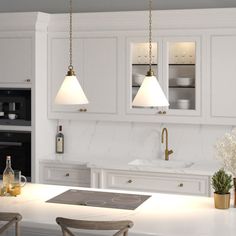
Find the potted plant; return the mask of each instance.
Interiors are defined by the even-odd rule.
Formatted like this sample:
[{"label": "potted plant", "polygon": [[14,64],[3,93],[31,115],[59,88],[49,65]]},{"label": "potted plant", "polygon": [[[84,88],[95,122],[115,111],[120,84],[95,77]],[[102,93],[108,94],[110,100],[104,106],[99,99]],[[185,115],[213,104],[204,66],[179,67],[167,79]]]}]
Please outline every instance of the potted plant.
[{"label": "potted plant", "polygon": [[230,189],[233,187],[232,182],[232,176],[227,174],[224,170],[223,168],[222,168],[215,173],[212,178],[212,186],[215,191],[214,192],[214,196],[215,208],[220,209],[228,209],[230,205]]}]

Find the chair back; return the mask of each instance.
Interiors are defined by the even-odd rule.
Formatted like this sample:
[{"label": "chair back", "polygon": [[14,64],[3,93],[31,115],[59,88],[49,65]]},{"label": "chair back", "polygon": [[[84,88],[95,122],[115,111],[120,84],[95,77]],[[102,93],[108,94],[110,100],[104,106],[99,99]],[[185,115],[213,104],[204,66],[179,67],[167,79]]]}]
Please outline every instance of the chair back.
[{"label": "chair back", "polygon": [[16,236],[20,236],[20,233],[19,222],[22,218],[22,216],[18,213],[12,213],[4,212],[0,212],[0,221],[6,221],[7,223],[1,226],[0,229],[0,235],[8,229],[11,225],[15,224],[15,234]]},{"label": "chair back", "polygon": [[60,226],[62,230],[63,236],[67,236],[67,235],[71,236],[75,236],[71,231],[69,228],[77,229],[90,230],[111,230],[118,231],[112,235],[115,236],[128,236],[128,230],[133,226],[133,222],[128,220],[122,221],[93,221],[79,220],[57,217],[56,220],[57,224],[60,225]]}]

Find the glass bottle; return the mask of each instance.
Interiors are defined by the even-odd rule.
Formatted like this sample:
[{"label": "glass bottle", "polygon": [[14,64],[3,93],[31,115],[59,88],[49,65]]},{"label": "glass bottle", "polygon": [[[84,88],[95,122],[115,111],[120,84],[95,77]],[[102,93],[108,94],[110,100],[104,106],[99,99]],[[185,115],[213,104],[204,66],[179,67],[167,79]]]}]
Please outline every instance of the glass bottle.
[{"label": "glass bottle", "polygon": [[59,129],[59,130],[57,134],[56,135],[56,153],[62,153],[60,154],[64,153],[64,136],[62,132],[62,127],[60,124]]},{"label": "glass bottle", "polygon": [[13,184],[14,178],[14,172],[12,168],[11,167],[11,156],[7,156],[6,159],[6,167],[3,173],[3,186],[6,190],[7,194],[9,192],[12,182]]}]

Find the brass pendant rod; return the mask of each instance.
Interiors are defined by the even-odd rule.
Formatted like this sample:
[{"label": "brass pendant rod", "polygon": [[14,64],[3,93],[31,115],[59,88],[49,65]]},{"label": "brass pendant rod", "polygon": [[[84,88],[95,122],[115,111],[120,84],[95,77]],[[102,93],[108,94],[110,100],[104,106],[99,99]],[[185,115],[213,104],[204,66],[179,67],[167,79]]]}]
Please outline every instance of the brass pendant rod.
[{"label": "brass pendant rod", "polygon": [[72,60],[72,0],[70,0],[69,10],[70,14],[69,30],[69,40],[70,44],[69,53],[69,63],[70,63],[68,68],[72,70],[73,69]]},{"label": "brass pendant rod", "polygon": [[149,71],[151,71],[152,59],[152,0],[149,0]]}]

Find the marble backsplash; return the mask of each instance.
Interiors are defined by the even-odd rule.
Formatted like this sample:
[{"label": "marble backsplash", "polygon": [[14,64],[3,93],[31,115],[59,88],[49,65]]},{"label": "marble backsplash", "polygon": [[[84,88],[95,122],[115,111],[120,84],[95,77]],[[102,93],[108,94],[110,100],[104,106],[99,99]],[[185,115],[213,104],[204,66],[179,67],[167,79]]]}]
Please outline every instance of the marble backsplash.
[{"label": "marble backsplash", "polygon": [[164,144],[161,144],[161,132],[164,127],[168,128],[169,136],[169,149],[171,149],[175,152],[169,157],[177,160],[210,161],[215,160],[214,150],[214,146],[217,140],[225,133],[231,131],[233,127],[229,126],[189,125],[140,123],[124,122],[80,121],[66,121],[65,120],[57,122],[63,126],[63,132],[65,136],[65,156],[69,156],[70,159],[75,160],[106,159],[110,161],[130,161],[138,158],[145,159],[149,159],[164,158]]}]

